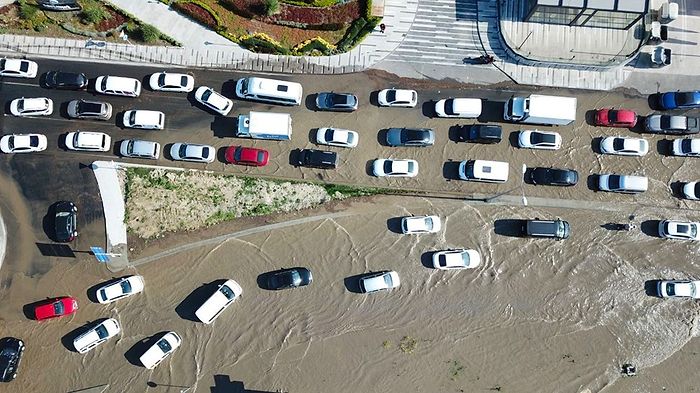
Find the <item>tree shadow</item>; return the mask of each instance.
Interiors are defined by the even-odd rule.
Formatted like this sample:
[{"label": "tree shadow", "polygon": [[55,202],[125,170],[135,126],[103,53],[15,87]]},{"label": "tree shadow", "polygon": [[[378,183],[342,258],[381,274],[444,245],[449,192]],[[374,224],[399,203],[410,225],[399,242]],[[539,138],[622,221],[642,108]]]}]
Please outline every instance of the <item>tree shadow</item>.
[{"label": "tree shadow", "polygon": [[370,273],[362,273],[344,278],[344,284],[347,290],[352,293],[364,293],[360,290],[359,281],[360,279],[369,274]]},{"label": "tree shadow", "polygon": [[388,219],[387,220],[387,229],[391,232],[399,234],[402,234],[401,225],[401,223],[404,217],[393,217]]},{"label": "tree shadow", "polygon": [[130,347],[124,354],[125,359],[132,365],[140,367],[144,367],[139,358],[164,335],[167,334],[167,330],[142,339]]},{"label": "tree shadow", "polygon": [[661,294],[660,296],[658,289],[658,286],[661,281],[662,280],[647,280],[644,284],[645,293],[647,296],[661,298]]},{"label": "tree shadow", "polygon": [[640,227],[641,231],[648,236],[659,238],[661,238],[658,228],[661,221],[659,220],[648,220],[641,222]]},{"label": "tree shadow", "polygon": [[222,284],[227,281],[224,279],[219,279],[202,285],[193,291],[176,306],[175,310],[179,317],[185,320],[196,322],[200,322],[200,320],[196,317],[195,312],[218,288]]},{"label": "tree shadow", "polygon": [[499,219],[494,222],[494,232],[499,235],[503,236],[514,237],[523,237],[523,227],[525,223],[525,220],[517,219]]}]

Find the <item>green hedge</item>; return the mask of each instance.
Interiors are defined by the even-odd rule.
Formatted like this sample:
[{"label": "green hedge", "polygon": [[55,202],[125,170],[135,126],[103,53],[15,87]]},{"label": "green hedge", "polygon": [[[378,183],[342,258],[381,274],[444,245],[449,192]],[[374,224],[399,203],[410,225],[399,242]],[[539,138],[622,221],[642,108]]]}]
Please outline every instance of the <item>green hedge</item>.
[{"label": "green hedge", "polygon": [[337,44],[338,51],[343,52],[347,52],[358,44],[370,33],[374,30],[380,20],[379,18],[371,18],[367,19],[363,17],[360,17],[352,23],[341,40]]},{"label": "green hedge", "polygon": [[290,55],[290,50],[281,46],[258,37],[245,37],[247,38],[242,38],[239,42],[240,45],[249,50],[259,53],[275,54],[284,55]]},{"label": "green hedge", "polygon": [[325,56],[332,55],[334,52],[334,48],[328,47],[326,43],[318,39],[312,39],[305,45],[294,50],[294,55],[314,55],[313,51],[318,51],[318,54]]}]

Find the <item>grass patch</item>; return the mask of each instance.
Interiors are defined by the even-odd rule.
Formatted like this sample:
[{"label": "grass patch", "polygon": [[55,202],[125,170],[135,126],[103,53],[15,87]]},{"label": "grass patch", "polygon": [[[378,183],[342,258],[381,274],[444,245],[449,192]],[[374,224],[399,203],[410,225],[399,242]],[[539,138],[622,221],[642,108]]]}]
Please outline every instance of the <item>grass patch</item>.
[{"label": "grass patch", "polygon": [[382,346],[384,349],[388,349],[392,347],[392,345],[391,341],[387,340],[385,340],[384,342],[383,340]]},{"label": "grass patch", "polygon": [[452,381],[456,380],[464,371],[464,366],[457,360],[454,360],[446,362],[449,364],[449,374]]},{"label": "grass patch", "polygon": [[399,344],[399,349],[404,353],[411,354],[417,348],[417,344],[418,342],[416,339],[409,336],[404,336],[401,340]]},{"label": "grass patch", "polygon": [[324,188],[333,199],[342,199],[350,197],[370,196],[375,195],[393,193],[393,190],[378,188],[353,186],[334,184],[322,184]]}]

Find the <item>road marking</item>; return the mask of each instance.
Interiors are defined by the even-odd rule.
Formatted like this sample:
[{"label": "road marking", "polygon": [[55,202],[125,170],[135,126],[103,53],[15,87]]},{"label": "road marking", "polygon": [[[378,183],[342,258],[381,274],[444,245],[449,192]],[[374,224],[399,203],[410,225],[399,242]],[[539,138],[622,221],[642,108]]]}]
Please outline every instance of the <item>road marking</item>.
[{"label": "road marking", "polygon": [[2,81],[1,84],[12,85],[22,86],[35,87],[42,87],[37,84],[26,83],[18,82],[12,82]]}]

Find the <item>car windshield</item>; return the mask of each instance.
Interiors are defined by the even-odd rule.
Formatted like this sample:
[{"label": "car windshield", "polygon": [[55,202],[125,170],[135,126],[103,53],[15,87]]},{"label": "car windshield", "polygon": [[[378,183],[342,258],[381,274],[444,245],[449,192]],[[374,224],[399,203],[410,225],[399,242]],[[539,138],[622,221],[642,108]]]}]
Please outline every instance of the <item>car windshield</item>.
[{"label": "car windshield", "polygon": [[414,162],[408,162],[407,167],[408,169],[406,170],[410,173],[412,173],[414,170]]},{"label": "car windshield", "polygon": [[385,173],[392,173],[393,169],[392,170],[393,162],[388,160],[384,162],[384,168],[383,168]]},{"label": "car windshield", "polygon": [[531,143],[534,144],[545,144],[554,145],[555,141],[555,136],[550,134],[536,133],[532,133],[531,136]]},{"label": "car windshield", "polygon": [[614,110],[610,110],[608,113],[608,118],[609,122],[613,123],[617,121],[617,119],[618,111]]},{"label": "car windshield", "polygon": [[56,315],[62,315],[64,312],[64,307],[61,301],[56,301],[58,302],[53,303],[54,313]]},{"label": "car windshield", "polygon": [[201,151],[201,156],[204,160],[205,159],[209,157],[209,150],[204,148],[202,148]]},{"label": "car windshield", "polygon": [[129,281],[127,280],[120,282],[122,293],[129,293],[132,291],[132,287]]},{"label": "car windshield", "polygon": [[334,136],[335,130],[334,130],[331,128],[330,128],[326,131],[325,136],[326,141],[332,141],[334,140]]},{"label": "car windshield", "polygon": [[37,147],[39,144],[39,140],[38,136],[33,135],[35,136],[30,136],[29,140],[30,144],[30,146],[35,147]]},{"label": "car windshield", "polygon": [[666,291],[669,296],[674,296],[675,294],[675,284],[673,283],[668,283],[666,287]]},{"label": "car windshield", "polygon": [[169,353],[172,349],[172,348],[168,341],[164,339],[160,339],[157,344],[160,349],[165,353]]},{"label": "car windshield", "polygon": [[240,161],[241,159],[243,149],[240,147],[239,147],[234,150],[234,156],[233,154],[234,161]]},{"label": "car windshield", "polygon": [[681,151],[685,153],[689,153],[692,152],[692,140],[688,139],[686,139],[681,141]]},{"label": "car windshield", "polygon": [[385,282],[387,286],[387,287],[391,288],[393,285],[392,279],[390,274],[385,274],[383,277]]},{"label": "car windshield", "polygon": [[8,139],[8,146],[10,149],[14,149],[15,148],[14,139],[15,139],[14,136],[10,136]]},{"label": "car windshield", "polygon": [[394,102],[396,99],[396,91],[394,90],[389,90],[386,96],[387,102]]},{"label": "car windshield", "polygon": [[187,85],[187,77],[185,76],[181,76],[180,82],[182,87]]},{"label": "car windshield", "polygon": [[624,151],[624,139],[620,138],[615,138],[613,141],[613,149],[616,151]]},{"label": "car windshield", "polygon": [[95,330],[95,331],[100,339],[104,339],[108,337],[108,332],[106,328],[103,324],[100,324]]},{"label": "car windshield", "polygon": [[21,61],[20,64],[20,71],[24,72],[28,71],[29,65],[29,63],[25,61]]},{"label": "car windshield", "polygon": [[230,300],[235,298],[235,295],[233,291],[228,286],[222,285],[220,288],[220,292],[228,299]]},{"label": "car windshield", "polygon": [[136,120],[136,111],[133,111],[130,113],[129,120],[132,125],[135,124]]},{"label": "car windshield", "polygon": [[212,94],[212,90],[207,89],[207,90],[204,91],[202,95],[202,100],[204,101],[208,101]]},{"label": "car windshield", "polygon": [[127,149],[126,149],[128,154],[133,154],[134,142],[132,139],[131,141],[129,141],[127,145]]},{"label": "car windshield", "polygon": [[694,97],[695,99],[695,96],[693,92],[680,92],[676,93],[676,101],[677,105],[681,106],[688,105],[693,105],[696,103]]},{"label": "car windshield", "polygon": [[608,185],[610,189],[615,190],[620,188],[620,177],[616,175],[610,175],[608,179]]},{"label": "car windshield", "polygon": [[161,87],[165,86],[165,79],[166,75],[167,74],[163,73],[159,75],[158,80],[158,85]]},{"label": "car windshield", "polygon": [[264,152],[262,151],[258,151],[257,156],[257,158],[258,162],[262,163],[264,160]]},{"label": "car windshield", "polygon": [[700,195],[700,182],[699,182],[697,183],[696,183],[694,188],[695,194],[696,196]]},{"label": "car windshield", "polygon": [[447,99],[445,102],[444,108],[444,112],[448,115],[454,115],[458,114],[454,111],[454,99]]},{"label": "car windshield", "polygon": [[187,151],[188,147],[186,144],[182,144],[179,150],[179,156],[184,158],[187,157]]},{"label": "car windshield", "polygon": [[432,230],[433,228],[433,223],[432,219],[428,218],[425,218],[424,221],[425,226],[427,230]]}]

